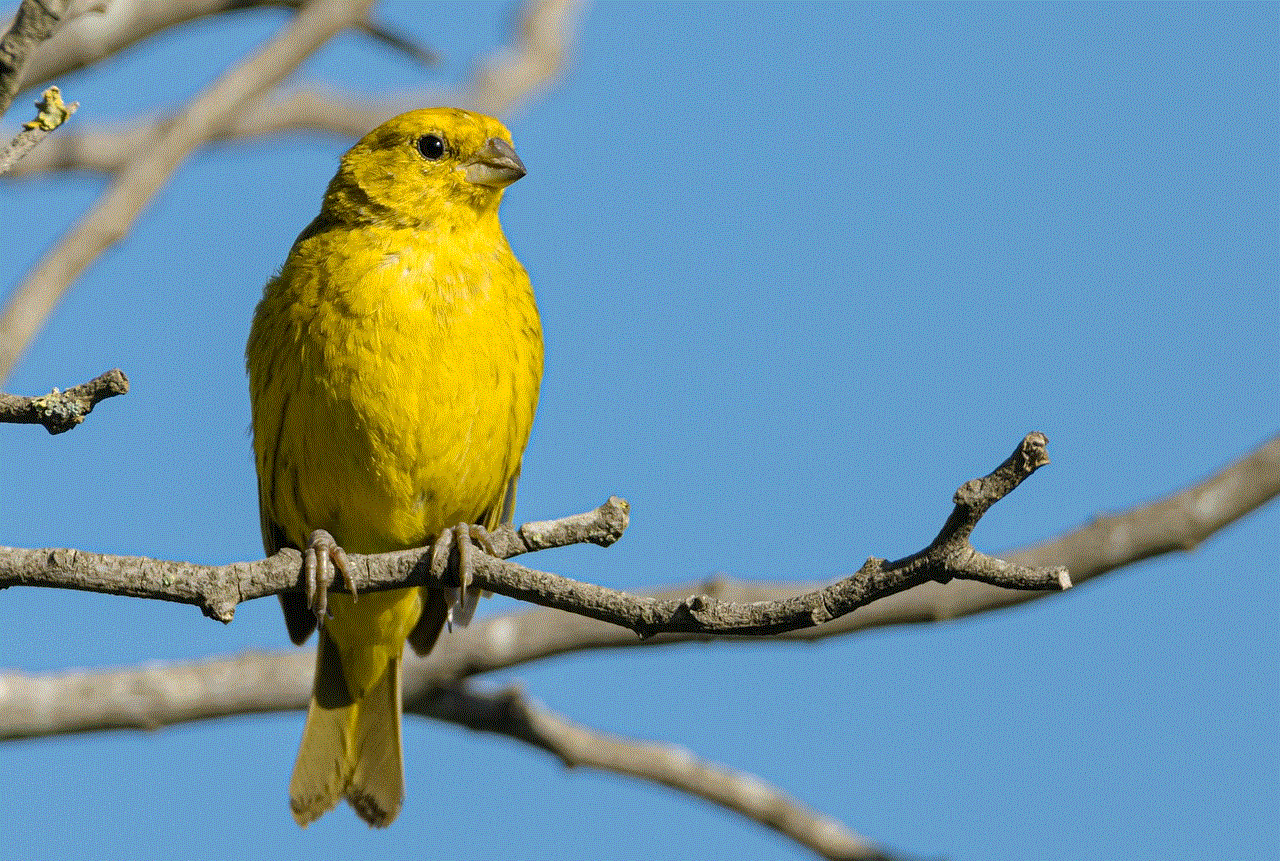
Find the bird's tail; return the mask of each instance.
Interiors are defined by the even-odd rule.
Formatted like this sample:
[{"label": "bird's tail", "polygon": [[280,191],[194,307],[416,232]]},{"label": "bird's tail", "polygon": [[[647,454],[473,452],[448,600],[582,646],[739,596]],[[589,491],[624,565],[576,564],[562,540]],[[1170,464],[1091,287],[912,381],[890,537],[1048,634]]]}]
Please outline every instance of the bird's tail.
[{"label": "bird's tail", "polygon": [[395,819],[404,800],[401,730],[400,656],[390,658],[382,675],[359,699],[351,697],[344,675],[339,651],[326,631],[320,631],[315,680],[299,753],[290,784],[290,801],[294,817],[303,827],[335,806],[344,795],[356,812],[372,826],[385,827]]}]

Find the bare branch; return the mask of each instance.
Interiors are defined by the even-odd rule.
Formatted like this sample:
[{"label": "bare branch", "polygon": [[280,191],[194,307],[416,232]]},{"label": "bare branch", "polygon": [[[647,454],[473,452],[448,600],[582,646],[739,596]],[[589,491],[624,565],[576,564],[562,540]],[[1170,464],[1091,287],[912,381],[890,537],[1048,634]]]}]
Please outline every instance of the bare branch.
[{"label": "bare branch", "polygon": [[[311,89],[271,95],[251,101],[212,140],[221,140],[300,130],[332,133],[348,138],[358,137],[411,105],[454,105],[503,116],[554,80],[566,62],[583,4],[577,0],[533,0],[522,9],[512,43],[482,61],[475,75],[464,89],[419,91],[373,100],[360,96]],[[11,176],[66,169],[114,172],[123,169],[137,153],[143,142],[173,121],[170,117],[126,126],[104,126],[59,136],[14,167]]]},{"label": "bare branch", "polygon": [[[1162,552],[1188,548],[1280,495],[1280,440],[1278,436],[1206,480],[1160,500],[1098,521],[1052,540],[1006,554],[1009,559],[1028,566],[1054,561],[1068,567],[1077,584]],[[643,642],[617,626],[556,610],[538,608],[480,620],[442,640],[427,658],[405,662],[405,687],[442,685],[463,677],[498,670],[577,651],[679,643],[708,638],[692,634],[664,634]],[[779,635],[785,639],[818,640],[881,626],[933,622],[994,610],[1055,593],[1008,590],[971,581],[954,581],[948,584],[929,583],[889,596],[825,624]],[[672,600],[693,594],[707,594],[723,601],[752,602],[783,600],[814,589],[816,584],[748,582],[719,576],[711,580],[674,585],[652,594],[654,598]],[[1186,544],[1176,532],[1180,527],[1189,530]]]},{"label": "bare branch", "polygon": [[162,3],[103,2],[91,0],[77,4],[72,11],[75,18],[32,53],[21,80],[21,89],[34,87],[63,76],[111,56],[148,37],[170,27],[216,14],[253,6],[299,5],[295,3],[271,2],[256,3],[251,0],[168,0]]},{"label": "bare branch", "polygon": [[51,434],[62,433],[78,425],[97,403],[107,398],[127,393],[129,389],[129,382],[120,369],[113,369],[89,381],[61,392],[56,387],[47,395],[31,397],[16,396],[0,392],[0,423],[42,424]]},{"label": "bare branch", "polygon": [[531,0],[519,16],[516,39],[510,47],[499,51],[484,61],[473,75],[468,89],[458,94],[464,103],[483,113],[505,114],[555,78],[566,63],[568,51],[575,38],[578,20],[584,5],[580,0]]},{"label": "bare branch", "polygon": [[362,18],[371,0],[318,0],[304,7],[288,27],[253,58],[223,76],[194,100],[177,120],[161,129],[137,151],[136,156],[112,183],[97,204],[34,269],[12,297],[0,321],[0,380],[7,376],[19,356],[71,283],[97,256],[125,236],[138,215],[188,155],[227,125],[233,115],[253,96],[276,85],[326,40]]},{"label": "bare branch", "polygon": [[[1273,437],[1254,451],[1204,481],[1157,501],[1106,517],[1054,539],[1003,554],[1010,562],[1031,566],[1055,562],[1069,567],[1074,582],[1078,584],[1150,557],[1175,551],[1192,549],[1204,539],[1280,495],[1280,436]],[[976,582],[956,582],[946,585],[930,583],[831,624],[830,635],[884,625],[945,620],[1015,605],[1045,594],[1014,591]]]},{"label": "bare branch", "polygon": [[890,856],[834,819],[810,809],[754,775],[728,769],[700,759],[684,748],[673,745],[631,740],[585,728],[534,703],[514,688],[490,694],[479,694],[459,685],[406,701],[405,710],[463,725],[477,731],[513,737],[553,754],[567,767],[588,767],[658,783],[704,799],[775,830],[828,859],[852,861],[888,861]]},{"label": "bare branch", "polygon": [[[301,0],[167,0],[163,2],[104,2],[98,0],[76,3],[64,27],[32,52],[22,78],[21,89],[31,88],[98,62],[164,30],[218,14],[240,12],[256,8],[273,7],[296,9],[302,5]],[[371,22],[355,25],[374,39],[404,53],[416,61],[428,65],[435,62],[435,54],[401,34]]]},{"label": "bare branch", "polygon": [[[152,666],[129,670],[75,672],[54,676],[0,673],[0,740],[109,729],[151,730],[176,724],[231,715],[303,710],[308,703],[314,654],[296,651],[282,655],[247,654],[235,659]],[[660,783],[703,798],[777,830],[828,858],[877,859],[888,857],[836,821],[808,809],[753,776],[719,768],[671,746],[637,742],[593,732],[532,704],[515,691],[479,695],[454,684],[447,689],[406,690],[405,711],[483,731],[510,736],[552,753],[568,766],[592,767]]]},{"label": "bare branch", "polygon": [[955,509],[935,541],[926,549],[894,563],[872,558],[855,574],[834,584],[800,595],[772,601],[737,603],[697,594],[681,599],[664,599],[633,595],[527,569],[505,566],[512,576],[495,576],[488,558],[478,568],[475,579],[483,588],[530,602],[553,607],[626,627],[647,638],[660,633],[767,635],[812,627],[846,615],[876,600],[929,581],[946,582],[952,579],[972,579],[1013,589],[1060,590],[1071,587],[1066,568],[1021,566],[979,553],[967,540],[974,526],[987,509],[1047,461],[1044,435],[1032,432],[1007,460],[990,475],[968,482],[957,492]]},{"label": "bare branch", "polygon": [[35,119],[24,123],[23,129],[0,153],[0,175],[6,173],[21,159],[52,132],[63,124],[80,107],[78,102],[67,104],[63,102],[59,88],[54,85],[45,90],[40,101],[35,103],[39,111]]},{"label": "bare branch", "polygon": [[[957,492],[955,510],[929,548],[893,563],[872,558],[853,576],[806,594],[771,602],[733,603],[698,594],[675,601],[635,595],[550,574],[477,553],[473,580],[478,588],[627,627],[646,638],[661,633],[763,635],[816,626],[884,597],[931,580],[972,579],[1016,589],[1065,589],[1071,585],[1065,569],[1024,567],[977,552],[967,538],[986,510],[1047,461],[1044,435],[1032,432],[1000,467],[988,476],[968,482]],[[209,566],[63,550],[0,548],[0,587],[22,584],[70,588],[196,604],[210,617],[229,622],[239,602],[298,588],[300,555],[290,548],[259,562]],[[453,572],[433,570],[431,550],[420,548],[376,555],[347,554],[348,565],[364,591],[420,585],[457,586]],[[574,533],[563,524],[533,524],[545,537]],[[515,534],[503,535],[503,553],[517,545],[523,553],[530,547]],[[626,507],[622,500],[610,500],[595,516],[609,506]]]},{"label": "bare branch", "polygon": [[[236,606],[243,601],[299,588],[300,554],[291,548],[259,561],[210,566],[137,557],[116,556],[63,549],[25,549],[0,547],[0,588],[18,585],[57,587],[171,601],[199,606],[207,616],[230,623]],[[628,524],[627,502],[613,497],[593,511],[558,521],[529,523],[517,530],[508,527],[494,531],[491,543],[504,557],[573,543],[594,543],[605,547],[618,539]],[[348,565],[355,569],[362,591],[428,584],[457,586],[456,578],[441,580],[430,573],[430,549],[421,548],[372,556],[347,554]],[[519,583],[528,569],[477,552],[476,586],[498,592],[507,577]]]},{"label": "bare branch", "polygon": [[70,4],[69,0],[23,0],[8,31],[0,41],[0,114],[6,112],[21,88],[21,83],[32,51],[52,35],[64,18]]},{"label": "bare branch", "polygon": [[157,664],[139,668],[38,675],[13,672],[0,674],[0,740],[117,729],[150,730],[175,724],[239,714],[301,710],[308,702],[315,659],[313,651],[296,650],[286,653],[247,653],[241,656],[181,664]]},{"label": "bare branch", "polygon": [[1074,560],[1073,569],[1083,581],[1144,559],[1175,551],[1190,551],[1214,533],[1280,495],[1280,435],[1276,435],[1238,461],[1205,480],[1167,498],[1117,514],[1097,518],[1089,524],[1060,538],[1012,552],[1011,557],[1025,565],[1044,564],[1040,560],[1066,557]]}]

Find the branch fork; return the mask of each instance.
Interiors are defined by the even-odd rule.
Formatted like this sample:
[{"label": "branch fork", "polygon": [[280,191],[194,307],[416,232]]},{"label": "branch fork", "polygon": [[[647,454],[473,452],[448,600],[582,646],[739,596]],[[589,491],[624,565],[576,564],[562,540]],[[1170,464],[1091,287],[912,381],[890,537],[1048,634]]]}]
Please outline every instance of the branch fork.
[{"label": "branch fork", "polygon": [[[1049,462],[1045,435],[1036,431],[1025,437],[1008,459],[989,475],[966,482],[954,495],[955,508],[934,541],[919,553],[891,562],[872,557],[854,574],[834,584],[791,598],[768,602],[734,603],[700,593],[675,602],[633,596],[598,588],[596,605],[574,607],[575,612],[629,627],[645,638],[661,633],[736,635],[771,635],[824,624],[876,600],[929,581],[946,583],[954,579],[973,580],[1006,588],[1024,590],[1061,591],[1071,587],[1070,573],[1064,568],[1020,565],[981,553],[968,541],[975,525],[991,506],[1008,494],[1037,469]],[[515,596],[568,610],[563,601],[542,600],[530,593]],[[505,584],[484,585],[493,591],[504,591]]]}]

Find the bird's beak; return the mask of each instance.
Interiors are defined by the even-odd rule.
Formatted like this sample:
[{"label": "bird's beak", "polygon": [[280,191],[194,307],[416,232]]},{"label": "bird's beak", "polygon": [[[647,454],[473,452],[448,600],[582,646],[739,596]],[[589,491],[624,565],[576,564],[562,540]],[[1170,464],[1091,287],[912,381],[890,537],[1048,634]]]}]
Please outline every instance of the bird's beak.
[{"label": "bird's beak", "polygon": [[496,188],[504,188],[526,175],[526,169],[511,145],[498,138],[490,138],[485,144],[466,165],[466,177],[471,183]]}]

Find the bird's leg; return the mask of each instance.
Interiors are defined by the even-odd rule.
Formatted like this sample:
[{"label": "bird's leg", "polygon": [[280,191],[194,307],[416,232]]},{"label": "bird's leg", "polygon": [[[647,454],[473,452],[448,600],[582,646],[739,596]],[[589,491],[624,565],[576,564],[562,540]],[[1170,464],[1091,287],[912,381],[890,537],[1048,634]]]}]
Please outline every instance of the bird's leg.
[{"label": "bird's leg", "polygon": [[354,599],[358,596],[356,586],[345,552],[330,533],[322,529],[311,532],[307,549],[304,554],[304,584],[308,605],[316,615],[318,623],[322,625],[327,617],[327,601],[328,591],[335,578],[335,568]]},{"label": "bird's leg", "polygon": [[[473,581],[474,562],[473,553],[475,544],[491,555],[496,555],[496,550],[486,529],[482,525],[471,523],[461,523],[443,531],[434,543],[432,549],[431,571],[437,576],[442,576],[447,569],[452,549],[457,549],[458,564],[456,570],[459,586],[456,602],[469,620],[470,614],[466,609],[468,589]],[[452,609],[448,620],[452,629]],[[465,619],[460,624],[466,625]]]}]

